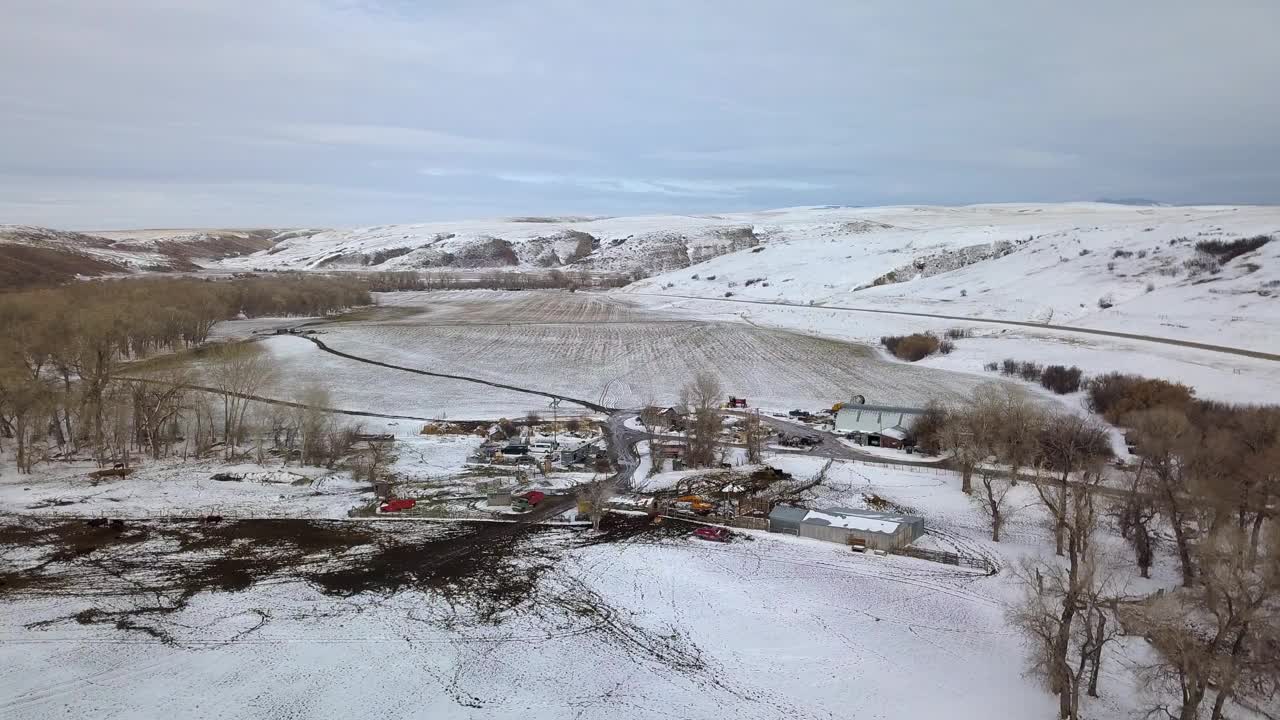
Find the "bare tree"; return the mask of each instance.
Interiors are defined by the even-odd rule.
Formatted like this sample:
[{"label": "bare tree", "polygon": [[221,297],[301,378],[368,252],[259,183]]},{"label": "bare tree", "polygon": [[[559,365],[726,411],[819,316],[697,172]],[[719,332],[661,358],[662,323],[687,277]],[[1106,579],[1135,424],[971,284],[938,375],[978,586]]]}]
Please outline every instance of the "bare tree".
[{"label": "bare tree", "polygon": [[762,424],[758,411],[748,413],[743,425],[744,442],[746,446],[748,464],[758,464],[762,462],[763,443],[767,433]]},{"label": "bare tree", "polygon": [[[296,407],[292,408],[292,423],[299,445],[299,459],[304,464],[322,466],[325,456],[324,438],[331,432],[332,416],[324,409],[330,406],[330,396],[328,390],[317,384],[309,384],[301,389],[295,396]],[[290,442],[286,447],[286,458],[293,453],[293,446]]]},{"label": "bare tree", "polygon": [[275,371],[268,354],[258,345],[240,343],[223,345],[214,351],[208,374],[211,384],[222,393],[223,405],[223,433],[227,460],[234,456],[236,443],[243,438],[244,423],[251,396],[257,394],[275,378]]},{"label": "bare tree", "polygon": [[1151,495],[1159,511],[1171,526],[1182,573],[1183,586],[1190,587],[1193,583],[1195,572],[1188,525],[1194,518],[1194,505],[1188,493],[1194,471],[1194,453],[1202,438],[1181,410],[1162,407],[1127,416],[1126,421],[1137,439],[1147,472],[1144,476],[1143,490]]},{"label": "bare tree", "polygon": [[1010,478],[991,468],[984,466],[978,470],[979,482],[979,491],[976,497],[981,512],[987,519],[990,525],[992,534],[992,541],[1001,542],[1001,531],[1011,512],[1007,505],[1006,500],[1012,484]]},{"label": "bare tree", "polygon": [[134,381],[130,383],[134,402],[136,423],[139,433],[139,441],[145,445],[154,459],[159,459],[168,452],[172,428],[178,424],[180,415],[185,408],[190,385],[195,384],[194,370],[183,368],[173,368],[160,371],[151,377],[152,382]]},{"label": "bare tree", "polygon": [[[1106,428],[1093,418],[1067,413],[1057,413],[1046,417],[1039,437],[1039,449],[1042,468],[1055,473],[1059,507],[1065,507],[1068,500],[1068,487],[1072,473],[1096,474],[1102,462],[1111,456],[1110,444]],[[1055,514],[1055,553],[1060,556],[1064,554],[1064,535],[1066,529],[1067,515]],[[1038,490],[1043,498],[1042,483],[1037,482]]]},{"label": "bare tree", "polygon": [[1013,620],[1031,638],[1036,649],[1034,669],[1044,675],[1052,692],[1059,697],[1059,718],[1078,719],[1080,680],[1084,670],[1079,666],[1073,671],[1069,658],[1073,642],[1079,637],[1075,622],[1098,586],[1097,561],[1090,541],[1098,522],[1094,496],[1102,477],[1099,472],[1083,473],[1081,479],[1059,494],[1054,488],[1037,483],[1036,488],[1041,504],[1064,539],[1065,565],[1056,563],[1036,568],[1036,572],[1049,580],[1043,592],[1039,582],[1029,588],[1027,600],[1015,610]]},{"label": "bare tree", "polygon": [[716,447],[722,427],[722,416],[720,410],[720,405],[723,392],[715,375],[707,372],[701,372],[688,384],[682,389],[682,404],[689,408],[694,419],[687,432],[688,444],[686,459],[689,465],[696,467],[705,467],[713,464],[717,458]]},{"label": "bare tree", "polygon": [[1011,484],[1017,486],[1021,471],[1033,462],[1039,450],[1038,443],[1044,422],[1045,414],[1023,389],[1011,384],[1001,385],[994,401],[994,408],[997,413],[995,451],[1000,460],[1009,467]]},{"label": "bare tree", "polygon": [[1244,528],[1222,528],[1201,545],[1199,586],[1155,598],[1134,611],[1133,621],[1157,649],[1160,661],[1146,668],[1143,676],[1151,689],[1177,696],[1175,706],[1155,708],[1169,717],[1185,720],[1200,718],[1200,707],[1211,691],[1216,692],[1211,713],[1213,720],[1222,719],[1226,703],[1248,693],[1269,694],[1275,692],[1276,646],[1268,644],[1277,638],[1276,602],[1280,599],[1280,538],[1274,538],[1257,569],[1248,565],[1249,539]]},{"label": "bare tree", "polygon": [[607,503],[613,496],[615,491],[612,478],[597,476],[590,482],[581,487],[578,491],[578,497],[588,505],[588,513],[592,523],[593,530],[598,532],[603,518],[607,510]]},{"label": "bare tree", "polygon": [[1154,558],[1155,539],[1152,532],[1152,525],[1157,515],[1156,507],[1145,487],[1144,476],[1147,470],[1145,457],[1143,458],[1133,475],[1127,495],[1118,505],[1116,513],[1121,536],[1129,542],[1134,551],[1135,561],[1139,568],[1142,577],[1149,578]]}]

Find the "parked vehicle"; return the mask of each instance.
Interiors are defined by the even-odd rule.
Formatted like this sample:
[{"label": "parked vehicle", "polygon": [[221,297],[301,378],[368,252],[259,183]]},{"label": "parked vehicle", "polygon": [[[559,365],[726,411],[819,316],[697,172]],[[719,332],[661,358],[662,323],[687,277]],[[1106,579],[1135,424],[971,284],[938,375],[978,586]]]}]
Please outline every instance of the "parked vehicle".
[{"label": "parked vehicle", "polygon": [[386,513],[399,512],[405,510],[411,509],[416,506],[416,500],[412,499],[395,499],[389,501],[380,508],[381,512]]},{"label": "parked vehicle", "polygon": [[676,498],[673,507],[678,510],[704,515],[710,514],[716,507],[713,503],[698,495],[687,495]]},{"label": "parked vehicle", "polygon": [[704,540],[727,543],[731,541],[732,533],[728,528],[720,527],[705,526],[697,529],[693,532],[693,537]]}]

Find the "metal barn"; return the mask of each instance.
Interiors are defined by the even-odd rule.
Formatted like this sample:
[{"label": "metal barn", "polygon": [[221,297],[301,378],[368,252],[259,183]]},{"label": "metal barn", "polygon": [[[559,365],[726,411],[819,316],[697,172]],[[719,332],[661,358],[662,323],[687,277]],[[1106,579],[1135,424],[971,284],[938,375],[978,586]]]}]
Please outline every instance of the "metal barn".
[{"label": "metal barn", "polygon": [[924,533],[924,519],[917,516],[847,508],[833,508],[822,510],[813,510],[789,506],[777,506],[769,515],[769,530],[846,545],[851,545],[887,551],[899,549],[912,543]]}]

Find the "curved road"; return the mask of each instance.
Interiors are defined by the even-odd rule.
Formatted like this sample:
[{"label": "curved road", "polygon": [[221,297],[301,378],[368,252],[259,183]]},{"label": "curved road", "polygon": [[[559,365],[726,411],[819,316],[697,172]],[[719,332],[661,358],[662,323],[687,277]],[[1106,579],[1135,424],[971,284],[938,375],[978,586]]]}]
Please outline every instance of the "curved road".
[{"label": "curved road", "polygon": [[1081,327],[979,317],[951,315],[883,309],[825,305],[812,305],[788,302],[707,297],[654,293],[629,293],[642,296],[746,304],[881,314],[995,324],[1080,333],[1171,345],[1272,361],[1280,361],[1280,354],[1146,335]]}]

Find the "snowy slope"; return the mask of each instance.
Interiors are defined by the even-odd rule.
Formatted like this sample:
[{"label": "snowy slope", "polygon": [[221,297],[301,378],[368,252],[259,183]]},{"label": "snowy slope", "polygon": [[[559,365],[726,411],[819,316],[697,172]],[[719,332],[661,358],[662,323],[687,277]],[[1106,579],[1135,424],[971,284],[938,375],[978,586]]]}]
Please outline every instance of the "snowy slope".
[{"label": "snowy slope", "polygon": [[84,266],[83,275],[96,275],[112,271],[185,271],[198,269],[202,264],[228,257],[243,255],[263,250],[282,240],[316,232],[307,230],[246,229],[236,230],[139,230],[84,233],[21,225],[0,225],[0,253],[21,257],[32,254],[42,265],[64,264],[74,272],[77,263]]},{"label": "snowy slope", "polygon": [[768,223],[769,213],[732,216],[663,216],[616,218],[520,218],[505,220],[452,222],[380,226],[323,232],[312,236],[285,241],[265,252],[224,262],[230,268],[296,269],[361,268],[392,270],[437,268],[528,267],[571,267],[601,271],[654,273],[683,267],[728,252],[757,245],[765,238],[759,234],[778,230]]},{"label": "snowy slope", "polygon": [[[908,207],[829,211],[797,211],[783,215],[764,246],[720,256],[689,270],[660,274],[627,287],[627,292],[851,306],[1084,326],[1261,349],[1280,347],[1280,207],[1138,207],[1092,203],[1052,205],[998,205],[959,207]],[[1194,245],[1203,240],[1228,240],[1261,234],[1277,236],[1277,241],[1221,265],[1217,272],[1186,267],[1200,256]],[[879,223],[851,233],[831,232],[833,215]],[[811,212],[813,223],[800,222]]]}]

